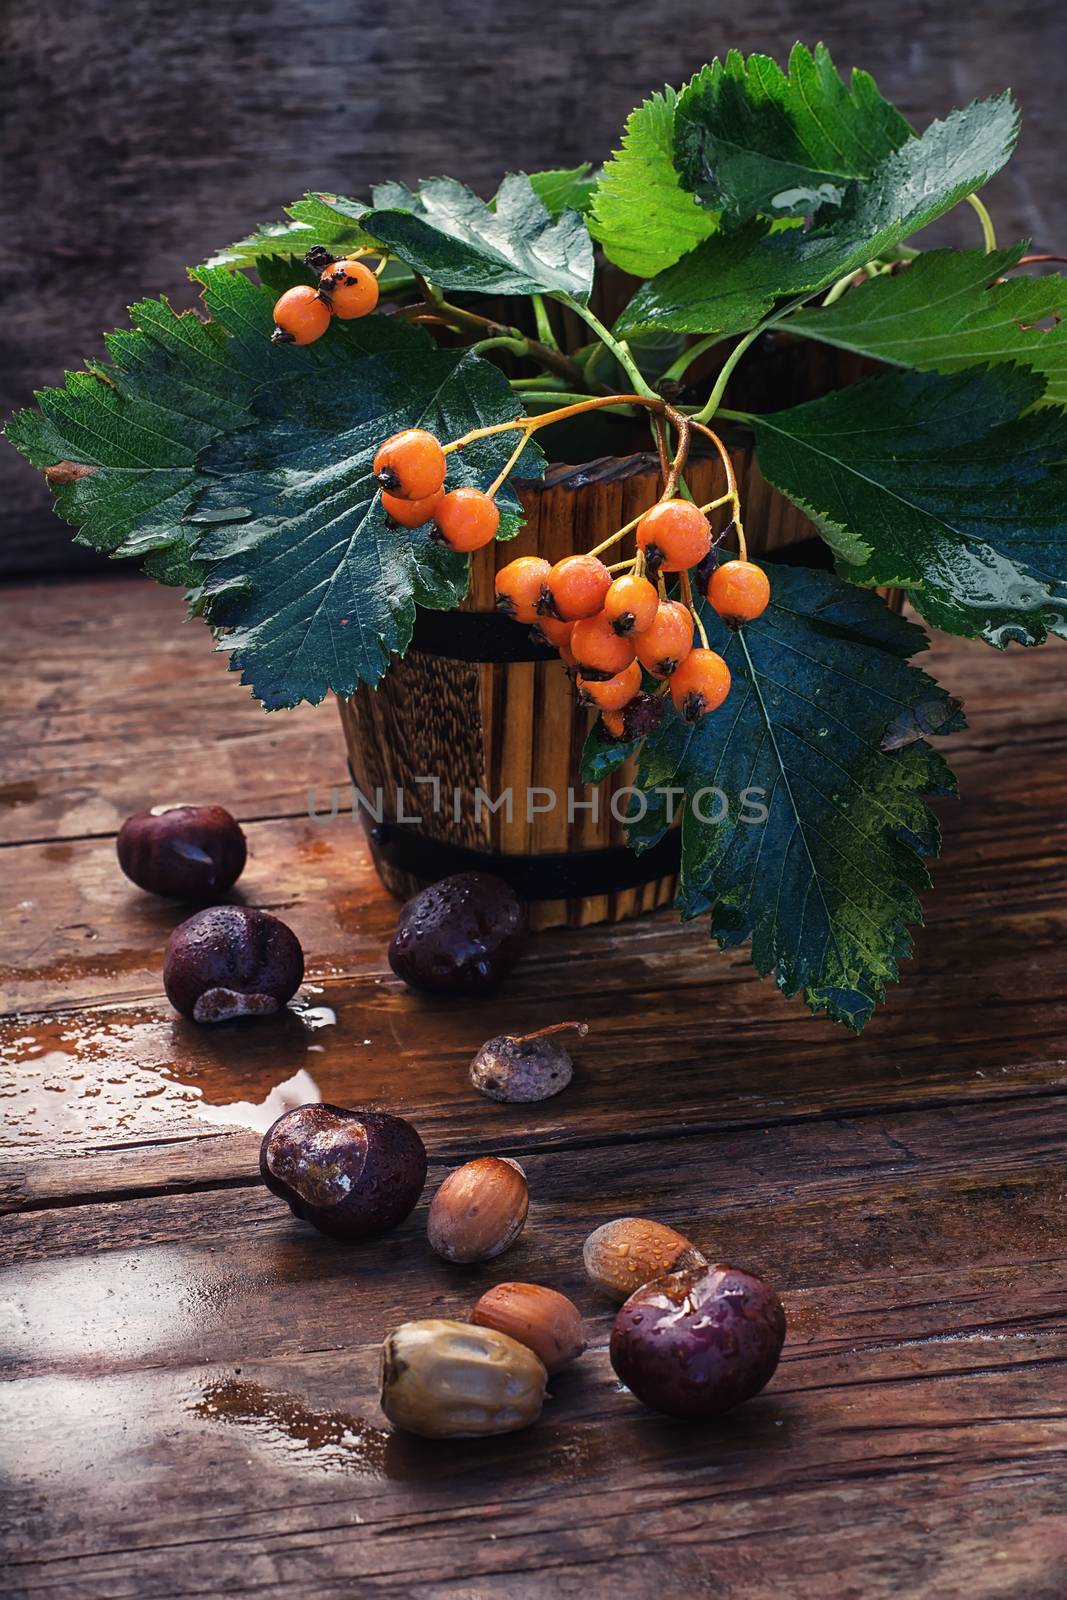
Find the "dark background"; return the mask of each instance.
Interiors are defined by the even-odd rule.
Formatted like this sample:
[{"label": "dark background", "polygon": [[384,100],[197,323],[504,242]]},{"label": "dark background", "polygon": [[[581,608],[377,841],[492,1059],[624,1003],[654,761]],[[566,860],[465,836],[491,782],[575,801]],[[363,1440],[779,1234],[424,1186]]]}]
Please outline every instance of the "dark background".
[{"label": "dark background", "polygon": [[[1067,7],[1055,0],[1027,4],[829,3],[771,0],[735,9],[716,0],[624,0],[491,5],[481,0],[435,5],[432,0],[243,0],[128,0],[0,0],[3,220],[0,232],[0,410],[5,414],[100,348],[100,330],[122,323],[130,300],[164,292],[179,306],[193,300],[182,270],[249,231],[310,187],[360,194],[374,181],[449,173],[488,194],[507,167],[542,168],[605,158],[632,106],[664,81],[679,84],[701,63],[732,45],[784,57],[795,38],[827,42],[840,66],[861,65],[919,127],[952,107],[1010,85],[1024,106],[1023,137],[1013,166],[986,191],[1003,241],[1029,235],[1041,248],[1067,247],[1061,78],[1067,54]],[[56,572],[105,563],[69,543],[69,531],[53,518],[42,479],[0,443],[0,571]],[[977,239],[975,220],[962,214],[941,227],[954,242]]]}]

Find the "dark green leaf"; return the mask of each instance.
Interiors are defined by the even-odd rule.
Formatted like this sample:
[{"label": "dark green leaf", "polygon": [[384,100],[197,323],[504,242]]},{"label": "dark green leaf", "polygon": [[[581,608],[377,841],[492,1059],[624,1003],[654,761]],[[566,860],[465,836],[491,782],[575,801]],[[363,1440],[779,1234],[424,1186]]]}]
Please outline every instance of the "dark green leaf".
[{"label": "dark green leaf", "polygon": [[685,192],[674,163],[674,123],[677,92],[667,87],[639,106],[628,118],[620,147],[601,172],[592,201],[590,230],[612,262],[636,276],[650,278],[673,264],[716,229],[717,217],[700,206],[694,196]]},{"label": "dark green leaf", "polygon": [[595,716],[585,741],[580,761],[580,780],[587,785],[598,785],[622,766],[639,746],[640,740],[629,741],[614,739],[606,734],[600,716]]},{"label": "dark green leaf", "polygon": [[738,231],[714,235],[639,291],[614,330],[623,335],[651,326],[695,333],[732,333],[750,329],[779,299],[814,292],[869,261],[924,227],[987,181],[1009,158],[1017,134],[1017,117],[1009,94],[971,106],[931,125],[919,139],[911,139],[879,164],[869,182],[852,183],[840,208],[819,213],[810,229],[791,228],[771,234],[764,223],[752,221]]},{"label": "dark green leaf", "polygon": [[366,353],[390,349],[426,348],[427,336],[381,315],[332,326],[328,338],[303,348],[271,345],[273,293],[223,269],[203,269],[204,301],[213,321],[206,323],[193,313],[175,314],[165,300],[143,302],[130,309],[135,327],[106,336],[111,363],[69,375],[65,389],[48,389],[37,396],[40,408],[15,415],[6,431],[11,442],[38,467],[69,460],[98,470],[57,490],[56,509],[80,530],[76,540],[111,555],[142,555],[153,549],[172,548],[176,554],[153,565],[156,576],[185,572],[189,530],[181,521],[197,487],[197,457],[214,441],[253,422],[253,399],[262,407],[273,392],[295,383],[341,375]]},{"label": "dark green leaf", "polygon": [[365,226],[383,243],[440,289],[502,294],[563,293],[585,302],[592,287],[593,257],[591,240],[580,216],[569,209],[554,221],[525,174],[510,174],[504,179],[491,207],[461,183],[445,178],[426,181],[416,194],[400,184],[381,185],[374,192],[375,209],[366,215]]},{"label": "dark green leaf", "polygon": [[[393,652],[403,652],[410,639],[416,605],[453,606],[466,590],[467,559],[432,547],[429,529],[401,530],[386,517],[370,470],[380,441],[405,426],[423,426],[445,439],[516,416],[520,410],[502,373],[489,363],[463,351],[424,349],[367,357],[328,386],[300,384],[272,394],[262,422],[220,442],[200,463],[211,481],[194,508],[197,555],[206,568],[205,611],[210,623],[228,630],[224,643],[234,667],[269,709],[351,693],[360,682],[378,682]],[[449,484],[488,484],[508,457],[515,439],[509,433],[480,441],[449,457]],[[541,453],[531,444],[516,469],[527,477],[544,471]],[[519,518],[517,502],[507,490],[499,498],[506,515],[502,532],[515,531]]]},{"label": "dark green leaf", "polygon": [[[882,276],[850,291],[828,309],[805,308],[790,318],[789,330],[901,366],[949,372],[982,363],[1015,362],[1045,376],[1045,402],[1067,405],[1067,327],[1059,319],[1067,308],[1067,281],[1057,275],[996,281],[1018,261],[1026,246],[1020,245],[998,252],[938,250],[920,255],[904,270]],[[1048,329],[1038,326],[1051,317],[1057,319]]]},{"label": "dark green leaf", "polygon": [[258,267],[261,259],[270,257],[299,258],[313,245],[320,245],[339,256],[350,250],[373,245],[374,241],[360,224],[368,209],[364,203],[341,196],[324,193],[310,193],[286,209],[288,221],[268,225],[210,258],[206,267]]},{"label": "dark green leaf", "polygon": [[553,218],[557,218],[565,211],[570,209],[583,216],[588,212],[597,184],[597,178],[592,172],[591,164],[587,162],[570,169],[554,169],[528,174],[532,188]]},{"label": "dark green leaf", "polygon": [[877,165],[913,135],[909,125],[879,93],[871,76],[853,71],[850,87],[844,85],[824,45],[818,45],[813,53],[798,43],[790,55],[788,77],[771,57],[755,54],[746,58],[737,51],[703,69],[680,95],[675,117],[675,159],[684,185],[710,207],[743,221],[759,213],[772,218],[809,216],[824,206],[839,206],[852,179],[869,178]]},{"label": "dark green leaf", "polygon": [[969,370],[950,375],[899,372],[852,386],[819,400],[755,420],[759,464],[764,475],[814,519],[839,557],[843,574],[859,583],[903,585],[918,610],[934,625],[1001,646],[1010,642],[1041,643],[1049,631],[1064,631],[1067,606],[1067,417],[1052,407],[1021,415],[1042,396],[1042,379],[1018,367]]},{"label": "dark green leaf", "polygon": [[704,608],[710,644],[727,658],[734,680],[724,706],[692,728],[673,717],[647,741],[640,756],[638,783],[651,793],[651,812],[631,829],[632,841],[648,846],[664,833],[673,811],[681,814],[683,843],[680,907],[687,918],[710,911],[712,933],[724,949],[750,939],[753,964],[788,996],[801,990],[809,1006],[859,1030],[912,947],[906,925],[922,920],[916,890],[929,882],[921,856],[937,853],[939,836],[926,796],[954,792],[954,782],[944,762],[921,739],[888,754],[880,748],[886,731],[923,704],[927,721],[946,732],[961,725],[959,717],[937,711],[943,694],[931,678],[908,665],[908,657],[926,646],[922,630],[892,614],[880,599],[826,575],[800,568],[768,567],[774,600],[762,617],[737,634]]}]

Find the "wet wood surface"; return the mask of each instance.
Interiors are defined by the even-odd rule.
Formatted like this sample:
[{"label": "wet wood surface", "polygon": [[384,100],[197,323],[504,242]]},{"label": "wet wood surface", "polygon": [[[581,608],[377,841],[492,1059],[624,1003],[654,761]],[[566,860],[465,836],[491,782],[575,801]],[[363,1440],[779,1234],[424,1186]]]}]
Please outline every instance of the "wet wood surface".
[{"label": "wet wood surface", "polygon": [[[971,726],[947,743],[963,796],[940,806],[946,845],[904,981],[858,1042],[809,1015],[666,911],[618,927],[542,932],[500,994],[475,1006],[409,995],[384,960],[397,905],[379,887],[355,823],[309,819],[307,797],[345,789],[344,744],[332,705],[266,718],[170,595],[136,580],[6,589],[0,719],[0,1310],[4,1595],[81,1599],[378,1594],[448,1600],[597,1596],[644,1600],[668,1586],[732,1600],[838,1595],[857,1600],[1060,1600],[1067,1586],[1067,1189],[1064,1181],[1067,865],[1063,647],[1007,654],[939,639],[925,665],[965,700]],[[496,1264],[448,1267],[425,1244],[425,1201],[395,1234],[346,1250],[297,1223],[257,1180],[258,1137],[232,1108],[303,1070],[328,1099],[404,1111],[422,1130],[431,1156],[427,1196],[452,1164],[478,1152],[517,1155],[530,1177],[531,1217],[519,1244]],[[710,1254],[766,1274],[781,1290],[791,1325],[781,1367],[764,1395],[716,1425],[696,1430],[646,1413],[616,1384],[606,1354],[612,1310],[583,1280],[580,1243],[603,1220],[636,1212],[682,1227]],[[218,800],[245,822],[251,854],[239,894],[290,922],[308,954],[308,980],[295,1008],[278,1023],[202,1030],[175,1019],[160,990],[160,950],[182,911],[142,895],[118,873],[113,834],[127,811],[174,798]],[[509,1276],[551,1283],[587,1313],[592,1342],[531,1431],[503,1440],[431,1445],[392,1434],[376,1406],[376,1352],[385,1331],[411,1315],[463,1315],[486,1286]],[[470,1089],[466,1063],[486,1036],[540,1026],[569,1014],[591,1023],[570,1089],[540,1106],[495,1106]]]}]

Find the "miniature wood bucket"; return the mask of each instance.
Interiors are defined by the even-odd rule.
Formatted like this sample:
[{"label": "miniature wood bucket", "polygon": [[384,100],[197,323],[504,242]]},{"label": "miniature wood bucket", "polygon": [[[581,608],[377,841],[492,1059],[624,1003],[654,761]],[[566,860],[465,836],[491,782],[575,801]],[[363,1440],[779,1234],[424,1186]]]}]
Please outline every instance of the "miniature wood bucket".
[{"label": "miniature wood bucket", "polygon": [[[420,611],[412,643],[375,691],[366,687],[340,705],[359,813],[365,825],[379,876],[390,891],[404,898],[454,871],[484,870],[506,878],[528,902],[533,928],[617,921],[670,902],[675,894],[679,854],[678,829],[640,857],[626,848],[621,821],[635,773],[631,762],[593,791],[580,784],[580,755],[595,713],[578,707],[572,683],[555,651],[533,643],[528,629],[494,612],[494,572],[521,554],[539,554],[551,562],[594,545],[656,500],[660,484],[654,455],[604,458],[582,467],[552,467],[543,481],[516,484],[528,521],[515,540],[492,544],[472,557],[470,595],[460,612]],[[748,446],[732,446],[750,554],[765,555],[811,538],[815,530],[801,512],[763,480]],[[717,457],[691,457],[685,473],[698,504],[721,494],[725,475]]]}]

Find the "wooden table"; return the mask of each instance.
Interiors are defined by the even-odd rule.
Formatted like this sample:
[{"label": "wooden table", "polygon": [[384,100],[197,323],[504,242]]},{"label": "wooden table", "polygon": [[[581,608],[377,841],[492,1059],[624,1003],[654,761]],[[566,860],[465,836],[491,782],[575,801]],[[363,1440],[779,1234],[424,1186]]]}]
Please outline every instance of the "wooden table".
[{"label": "wooden table", "polygon": [[[8,1595],[65,1600],[194,1596],[645,1597],[1057,1597],[1067,1593],[1064,1087],[1067,736],[1061,646],[1025,653],[938,641],[930,664],[967,699],[972,728],[950,742],[964,797],[943,807],[947,846],[906,980],[858,1042],[806,1013],[671,916],[539,938],[499,998],[475,1005],[414,997],[394,979],[384,957],[396,907],[378,888],[356,825],[309,821],[306,793],[345,781],[334,708],[264,717],[180,613],[180,599],[134,579],[4,590],[4,904],[3,1397]],[[430,1184],[475,1152],[519,1155],[531,1180],[531,1219],[519,1245],[496,1265],[451,1269],[428,1252],[421,1209],[394,1235],[348,1250],[299,1225],[258,1182],[256,1134],[203,1118],[202,1105],[252,1100],[303,1068],[331,1101],[394,1108],[416,1121],[430,1150]],[[629,1212],[657,1217],[689,1231],[711,1256],[754,1268],[781,1288],[791,1327],[780,1370],[764,1395],[717,1425],[693,1429],[646,1413],[616,1384],[605,1353],[612,1311],[582,1279],[581,1242],[596,1224]],[[160,948],[181,912],[138,893],[116,869],[113,833],[141,805],[188,798],[224,802],[246,823],[251,855],[241,890],[294,926],[308,955],[307,1012],[257,1026],[201,1030],[175,1019],[160,991]],[[375,1404],[377,1347],[388,1328],[413,1315],[462,1315],[485,1286],[506,1276],[556,1284],[588,1312],[592,1343],[531,1432],[494,1441],[434,1445],[391,1434]],[[591,1023],[574,1085],[558,1099],[523,1109],[484,1102],[468,1085],[467,1060],[486,1036],[545,1025],[566,1014]]]}]

